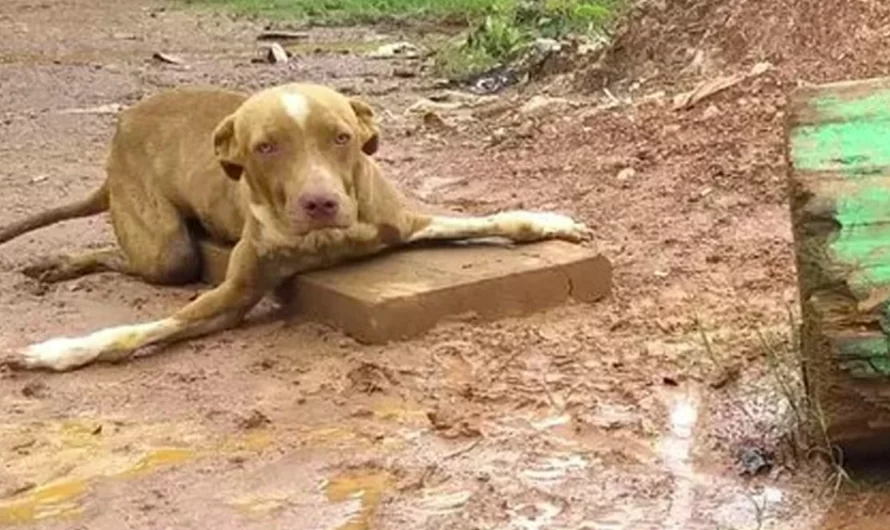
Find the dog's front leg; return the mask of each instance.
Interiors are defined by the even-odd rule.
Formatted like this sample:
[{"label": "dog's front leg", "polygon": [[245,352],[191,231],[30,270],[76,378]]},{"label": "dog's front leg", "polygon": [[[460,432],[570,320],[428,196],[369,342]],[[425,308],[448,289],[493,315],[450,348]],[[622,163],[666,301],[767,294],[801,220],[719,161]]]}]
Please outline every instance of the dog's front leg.
[{"label": "dog's front leg", "polygon": [[419,216],[419,221],[411,224],[417,227],[409,236],[409,242],[429,240],[456,240],[476,238],[497,237],[505,238],[517,242],[529,242],[550,239],[560,239],[575,242],[579,242],[590,237],[590,231],[583,223],[579,223],[568,217],[557,213],[514,210],[486,216],[473,217]]},{"label": "dog's front leg", "polygon": [[126,359],[138,350],[147,346],[165,344],[206,334],[234,326],[260,301],[267,290],[275,285],[271,278],[264,278],[259,258],[248,242],[242,240],[233,250],[225,281],[215,288],[203,294],[171,316],[150,322],[106,328],[80,337],[58,337],[27,347],[12,360],[12,364],[29,369],[46,369],[56,371],[68,371],[97,361],[112,362]]}]

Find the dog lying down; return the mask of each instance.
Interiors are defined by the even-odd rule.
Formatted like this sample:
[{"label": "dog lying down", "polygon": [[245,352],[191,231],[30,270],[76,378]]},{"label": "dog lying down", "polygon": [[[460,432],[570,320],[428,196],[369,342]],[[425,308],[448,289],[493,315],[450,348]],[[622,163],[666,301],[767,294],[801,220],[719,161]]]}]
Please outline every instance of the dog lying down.
[{"label": "dog lying down", "polygon": [[102,271],[119,271],[155,284],[175,285],[199,281],[202,263],[195,238],[204,237],[234,245],[224,281],[171,315],[155,321],[105,328],[80,337],[57,337],[12,353],[11,365],[21,368],[66,371],[98,361],[122,361],[142,348],[200,336],[237,325],[261,298],[295,274],[416,241],[500,237],[521,243],[552,238],[578,242],[589,237],[588,228],[566,216],[545,212],[511,211],[470,218],[427,215],[409,210],[371,157],[378,149],[379,135],[373,110],[364,102],[316,84],[289,84],[266,89],[252,95],[214,89],[178,88],[148,98],[121,113],[111,144],[105,182],[84,200],[36,214],[0,231],[0,244],[32,230],[63,220],[109,212],[119,247],[49,258],[24,269],[29,276],[52,283]]}]

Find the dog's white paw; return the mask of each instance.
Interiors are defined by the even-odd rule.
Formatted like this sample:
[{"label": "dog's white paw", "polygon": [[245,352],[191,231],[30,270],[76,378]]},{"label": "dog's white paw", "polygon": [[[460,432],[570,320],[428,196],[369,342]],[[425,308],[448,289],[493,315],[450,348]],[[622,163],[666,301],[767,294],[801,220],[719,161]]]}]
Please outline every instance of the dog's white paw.
[{"label": "dog's white paw", "polygon": [[56,371],[68,371],[95,362],[117,362],[127,359],[138,349],[168,336],[179,329],[179,323],[175,319],[169,318],[140,324],[122,325],[103,329],[78,337],[59,337],[26,347],[18,353],[10,363],[14,366],[29,369],[46,369]]},{"label": "dog's white paw", "polygon": [[501,214],[502,220],[515,225],[512,231],[517,234],[517,240],[561,239],[573,242],[580,242],[590,238],[592,234],[590,230],[585,224],[577,222],[570,217],[560,214],[549,212],[540,212],[519,211],[515,212],[508,212]]},{"label": "dog's white paw", "polygon": [[55,371],[67,371],[87,364],[95,359],[101,351],[90,341],[86,337],[76,338],[59,337],[29,346],[19,351],[17,356],[13,360],[14,365],[27,369],[43,369]]}]

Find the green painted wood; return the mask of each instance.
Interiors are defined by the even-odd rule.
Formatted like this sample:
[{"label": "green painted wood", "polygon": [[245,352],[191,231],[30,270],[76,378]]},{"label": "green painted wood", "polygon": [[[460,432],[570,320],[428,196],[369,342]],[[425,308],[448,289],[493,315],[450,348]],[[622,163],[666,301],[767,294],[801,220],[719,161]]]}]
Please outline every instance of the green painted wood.
[{"label": "green painted wood", "polygon": [[[890,135],[890,115],[881,114],[870,120],[857,120],[845,122],[803,126],[795,130],[791,138],[792,146],[792,154],[796,167],[802,170],[841,172],[852,178],[859,174],[870,174],[877,167],[885,167],[890,165],[890,150],[887,150],[887,139]],[[851,112],[854,116],[858,109],[857,104],[853,101]],[[843,112],[843,105],[836,105],[834,112]]]},{"label": "green painted wood", "polygon": [[[883,175],[890,173],[890,87],[857,99],[843,98],[829,93],[813,98],[809,103],[814,115],[821,117],[826,123],[800,126],[792,130],[790,136],[791,165],[799,172],[821,172],[823,180],[828,180],[827,173],[843,183],[823,190],[823,194],[833,199],[833,219],[838,225],[838,230],[827,244],[825,270],[848,270],[846,281],[855,296],[865,298],[874,288],[890,284],[890,178]],[[852,344],[848,346],[857,352],[841,352],[845,357],[861,355],[866,351],[877,374],[866,370],[866,376],[890,375],[890,354],[886,348],[869,348]]]},{"label": "green painted wood", "polygon": [[851,447],[890,448],[890,78],[810,87],[791,95],[786,132],[792,215],[803,317],[802,338],[807,379],[812,393],[826,412],[827,427],[838,441]]},{"label": "green painted wood", "polygon": [[823,122],[840,121],[846,122],[857,121],[872,121],[881,117],[885,109],[890,108],[890,90],[885,90],[880,87],[874,92],[858,97],[852,95],[825,94],[812,102],[812,106]]}]

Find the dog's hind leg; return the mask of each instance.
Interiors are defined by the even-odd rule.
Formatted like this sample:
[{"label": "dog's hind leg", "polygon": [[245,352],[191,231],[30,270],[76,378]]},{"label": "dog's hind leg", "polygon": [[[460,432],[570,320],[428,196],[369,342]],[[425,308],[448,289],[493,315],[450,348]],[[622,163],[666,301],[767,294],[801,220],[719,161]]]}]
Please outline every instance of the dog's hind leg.
[{"label": "dog's hind leg", "polygon": [[200,275],[200,256],[188,227],[174,207],[158,198],[150,211],[145,208],[136,212],[132,210],[112,210],[112,219],[120,248],[110,248],[73,254],[64,254],[40,259],[22,269],[24,274],[37,280],[50,283],[70,280],[90,274],[105,272],[117,272],[138,277],[149,283],[164,285],[179,285],[196,281]]},{"label": "dog's hind leg", "polygon": [[90,274],[102,272],[114,272],[130,273],[125,255],[118,249],[111,248],[99,250],[90,251],[72,255],[61,255],[40,259],[22,269],[23,274],[40,281],[50,283],[70,280]]},{"label": "dog's hind leg", "polygon": [[138,277],[149,283],[160,285],[180,285],[195,282],[201,277],[201,259],[194,236],[186,219],[172,200],[154,185],[137,178],[123,178],[123,174],[114,161],[110,165],[110,172],[119,172],[109,179],[111,206],[111,220],[120,250],[120,254],[104,264],[115,270]]}]

